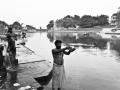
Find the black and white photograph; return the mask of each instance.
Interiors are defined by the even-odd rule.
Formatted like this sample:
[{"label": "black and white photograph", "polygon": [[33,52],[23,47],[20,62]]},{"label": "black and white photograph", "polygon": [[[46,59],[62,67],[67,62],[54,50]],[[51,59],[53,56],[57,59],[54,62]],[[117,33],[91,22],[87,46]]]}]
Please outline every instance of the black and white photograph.
[{"label": "black and white photograph", "polygon": [[0,0],[0,90],[120,90],[120,0]]}]

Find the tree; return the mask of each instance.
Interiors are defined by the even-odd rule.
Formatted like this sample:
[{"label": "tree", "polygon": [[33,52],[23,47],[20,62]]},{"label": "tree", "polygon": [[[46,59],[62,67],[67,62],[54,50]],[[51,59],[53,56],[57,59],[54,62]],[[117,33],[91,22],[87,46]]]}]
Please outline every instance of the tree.
[{"label": "tree", "polygon": [[72,16],[68,15],[63,18],[63,19],[70,18],[74,18]]},{"label": "tree", "polygon": [[64,23],[63,19],[58,19],[60,20],[56,20],[56,23],[58,24],[56,24],[58,28],[63,27]]},{"label": "tree", "polygon": [[17,21],[15,21],[12,25],[12,27],[16,29],[17,30],[23,29],[22,28],[21,24]]},{"label": "tree", "polygon": [[93,16],[87,15],[85,15],[82,17],[81,18],[80,26],[84,28],[90,28],[88,27],[99,26],[97,25],[101,26],[104,26],[109,24],[108,20],[108,16],[107,15]]},{"label": "tree", "polygon": [[53,28],[54,24],[54,21],[52,19],[47,26],[47,29],[49,29]]},{"label": "tree", "polygon": [[98,22],[100,26],[108,25],[109,24],[108,19],[109,17],[106,15],[100,15],[98,18]]},{"label": "tree", "polygon": [[81,17],[81,21],[80,26],[84,28],[88,28],[93,27],[93,21],[94,23],[92,16],[88,15],[85,15]]},{"label": "tree", "polygon": [[71,18],[66,18],[65,20],[64,18],[63,27],[66,28],[73,27],[73,23]]},{"label": "tree", "polygon": [[5,21],[0,21],[0,31],[1,33],[5,33],[6,31],[6,29],[8,25]]},{"label": "tree", "polygon": [[0,21],[0,29],[5,29],[8,25],[5,21]]},{"label": "tree", "polygon": [[73,19],[74,17],[74,20],[80,20],[80,16],[76,15],[74,15]]},{"label": "tree", "polygon": [[[109,24],[108,20],[108,16],[107,15],[93,16],[89,15],[85,15],[80,18],[81,17],[77,15],[73,15],[75,16],[73,17],[69,15],[68,15],[63,18],[56,20],[56,23],[57,27],[61,28],[65,27],[63,28],[76,28],[76,26],[79,27],[77,26],[84,28],[88,28],[96,26],[100,25],[99,26],[109,25],[107,24]],[[54,23],[52,19],[47,26],[48,29],[51,29],[54,25]]]},{"label": "tree", "polygon": [[[56,22],[58,27],[62,27],[67,28],[74,27],[75,29],[76,25],[74,24],[76,24],[74,19],[75,18],[69,15],[68,15],[66,16],[62,19],[57,20]],[[77,20],[76,21],[77,23]]]}]

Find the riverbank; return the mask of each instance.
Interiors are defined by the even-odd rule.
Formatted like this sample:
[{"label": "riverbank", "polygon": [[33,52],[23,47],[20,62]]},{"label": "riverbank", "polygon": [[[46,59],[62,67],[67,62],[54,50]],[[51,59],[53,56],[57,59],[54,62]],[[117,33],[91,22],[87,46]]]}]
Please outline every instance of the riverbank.
[{"label": "riverbank", "polygon": [[[22,45],[17,45],[17,57],[16,57],[18,60],[18,65],[15,69],[11,69],[7,68],[7,81],[5,83],[5,87],[6,89],[4,90],[24,90],[21,88],[25,88],[26,86],[30,88],[28,89],[26,90],[37,90],[38,87],[41,87],[40,83],[39,83],[34,79],[37,78],[48,75],[50,71],[52,68],[52,66],[49,60],[47,60],[39,56],[32,51],[28,48]],[[14,86],[14,83],[17,83],[18,85],[19,86]],[[7,67],[9,67],[8,65]]]},{"label": "riverbank", "polygon": [[32,87],[34,87],[36,90],[36,88],[41,86],[40,85],[34,78],[43,77],[41,76],[46,76],[50,71],[52,67],[50,61],[45,59],[44,57],[40,56],[33,51],[27,47],[23,45],[18,45],[17,48],[17,57],[19,64],[18,71],[18,75],[17,79],[18,77],[18,82],[22,85],[24,86],[29,85]]},{"label": "riverbank", "polygon": [[100,32],[100,31],[104,29],[102,28],[113,28],[115,26],[95,26],[97,27],[89,28],[67,28],[69,29],[65,28],[59,28],[55,30],[51,29],[52,30],[48,30],[48,32],[54,32],[52,31],[57,32]]},{"label": "riverbank", "polygon": [[[41,76],[46,76],[50,71],[52,66],[51,65],[50,61],[45,59],[44,57],[40,56],[33,51],[27,47],[23,45],[21,45],[21,41],[23,41],[19,38],[16,43],[16,57],[18,61],[18,66],[14,69],[9,68],[9,66],[6,67],[8,67],[7,70],[7,81],[5,83],[5,87],[6,89],[4,90],[18,90],[18,89],[26,87],[27,86],[32,88],[28,90],[37,90],[37,88],[41,86],[40,83],[39,83],[33,78],[43,77]],[[28,32],[26,36],[25,43],[28,41],[29,37],[33,37],[31,36],[35,33]],[[18,83],[19,84],[18,86],[14,86],[14,83]],[[0,90],[2,89],[1,87]],[[35,89],[32,89],[33,88]]]},{"label": "riverbank", "polygon": [[[116,57],[119,58],[119,56],[116,56],[110,49],[109,41],[107,42],[106,42],[99,40],[92,39],[92,40],[85,38],[87,39],[80,39],[87,42],[87,40],[90,41],[86,44],[96,41],[95,45],[99,45],[101,46],[93,47],[83,47],[79,46],[79,48],[68,56],[65,56],[64,58],[65,62],[64,62],[66,74],[66,80],[67,80],[65,84],[65,90],[120,90],[119,82],[120,76],[119,78],[120,72],[119,74],[120,65],[119,60],[120,59],[116,60]],[[30,48],[30,46],[32,46],[31,49],[39,53],[39,55],[45,56],[49,57],[51,50],[54,46],[54,42],[50,42],[52,38],[52,36],[50,40],[49,38],[48,40],[47,33],[36,33],[38,34],[34,34],[33,39],[29,39],[29,41],[32,43],[28,43]],[[65,33],[56,33],[53,35],[58,36],[59,39],[72,43],[74,40],[76,44],[77,42],[81,43],[79,37],[77,38],[71,36],[72,33],[69,33],[69,37],[68,35],[64,37],[65,36],[60,36],[64,34]],[[51,90],[51,82],[50,82],[44,90]],[[100,43],[102,43],[102,46],[101,45]],[[84,43],[83,41],[82,43]],[[102,49],[100,48],[102,47]],[[39,47],[39,51],[38,49]]]},{"label": "riverbank", "polygon": [[71,33],[76,32],[98,32],[102,30],[102,28],[96,28],[98,29],[94,28],[81,28],[77,29],[64,29],[52,30],[48,30],[48,32],[73,32]]}]

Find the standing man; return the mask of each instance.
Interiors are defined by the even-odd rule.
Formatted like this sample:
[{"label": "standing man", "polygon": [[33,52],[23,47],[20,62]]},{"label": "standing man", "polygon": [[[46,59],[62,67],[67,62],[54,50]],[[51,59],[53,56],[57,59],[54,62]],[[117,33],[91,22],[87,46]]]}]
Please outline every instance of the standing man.
[{"label": "standing man", "polygon": [[15,37],[13,36],[15,36],[12,30],[12,27],[8,27],[7,38],[8,46],[7,50],[9,54],[11,63],[13,67],[15,67],[16,53],[15,39]]},{"label": "standing man", "polygon": [[[62,87],[64,82],[65,76],[64,65],[64,61],[63,57],[64,53],[66,55],[68,55],[75,50],[75,48],[69,47],[61,48],[62,41],[60,40],[56,40],[55,43],[56,48],[54,49],[52,49],[52,53],[54,61],[53,62],[53,73],[52,86],[52,90],[55,90],[57,88],[59,90],[61,90]],[[67,50],[69,51],[66,51]]]},{"label": "standing man", "polygon": [[26,33],[24,32],[22,32],[22,39],[26,38]]},{"label": "standing man", "polygon": [[3,50],[4,48],[1,44],[0,47],[0,69],[4,67],[4,61]]},{"label": "standing man", "polygon": [[4,64],[5,63],[3,53],[4,46],[1,46],[0,44],[0,90],[3,88],[5,80],[6,80],[7,74],[6,68]]}]

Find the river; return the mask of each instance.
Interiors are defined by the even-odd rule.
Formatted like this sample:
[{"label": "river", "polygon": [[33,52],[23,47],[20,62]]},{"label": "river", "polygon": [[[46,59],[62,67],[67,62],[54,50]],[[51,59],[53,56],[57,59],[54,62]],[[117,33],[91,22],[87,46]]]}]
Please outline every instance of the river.
[{"label": "river", "polygon": [[[83,36],[79,33],[54,33],[38,32],[40,33],[36,33],[30,37],[29,38],[27,43],[26,44],[27,48],[28,47],[40,56],[52,62],[53,62],[52,54],[51,53],[51,49],[55,47],[54,45],[54,41],[57,39],[58,39],[62,40],[64,44],[63,47],[66,45],[72,45],[72,47],[77,47],[77,49],[69,55],[65,55],[64,57],[64,61],[66,76],[66,81],[65,88],[68,90],[120,90],[120,62],[120,40],[115,38],[115,39],[110,40],[99,35],[94,34],[93,36],[92,34],[89,36]],[[47,87],[51,87],[50,83]]]}]

